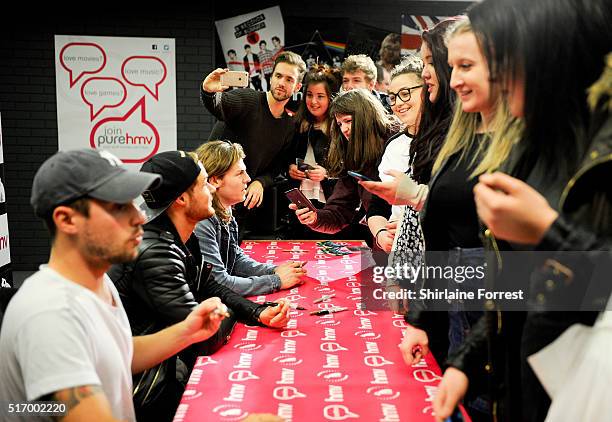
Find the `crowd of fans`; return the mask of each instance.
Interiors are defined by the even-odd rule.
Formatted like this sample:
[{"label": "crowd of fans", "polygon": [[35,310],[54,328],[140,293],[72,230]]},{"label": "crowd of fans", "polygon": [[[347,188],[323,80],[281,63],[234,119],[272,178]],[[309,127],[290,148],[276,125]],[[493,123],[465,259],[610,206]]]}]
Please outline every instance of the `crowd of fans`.
[{"label": "crowd of fans", "polygon": [[[609,357],[611,316],[605,311],[612,285],[589,295],[593,271],[588,261],[565,259],[564,251],[597,251],[609,270],[612,233],[612,119],[611,5],[605,0],[485,0],[472,6],[465,15],[445,20],[423,33],[420,51],[391,66],[391,49],[382,49],[379,65],[366,55],[348,56],[339,70],[316,64],[308,69],[299,54],[280,50],[265,77],[268,92],[224,86],[221,77],[229,69],[216,69],[206,76],[198,90],[204,106],[218,121],[208,139],[195,152],[169,151],[152,156],[136,174],[126,172],[112,154],[90,150],[59,152],[42,164],[33,181],[31,204],[52,235],[50,261],[24,283],[7,307],[0,335],[0,399],[6,401],[58,400],[69,406],[65,420],[172,420],[196,357],[217,352],[237,322],[279,329],[288,323],[290,304],[281,298],[274,307],[245,298],[299,286],[307,274],[302,262],[289,261],[277,266],[257,262],[240,249],[241,229],[250,225],[265,196],[284,177],[287,188],[298,188],[315,206],[311,209],[292,204],[282,210],[288,214],[286,237],[296,239],[366,239],[375,250],[388,255],[389,264],[423,265],[436,250],[446,252],[440,266],[484,266],[488,252],[547,251],[553,256],[542,265],[522,268],[527,285],[543,278],[545,287],[524,309],[509,311],[493,300],[481,309],[468,308],[461,300],[451,300],[442,312],[428,299],[394,305],[409,324],[399,349],[410,366],[431,352],[445,371],[433,403],[436,420],[446,420],[462,402],[473,421],[605,420],[612,410],[608,392],[612,365]],[[550,310],[547,300],[565,292],[585,295],[586,309]],[[487,284],[499,287],[512,277],[500,257],[496,266],[487,265]],[[291,97],[300,90],[304,93],[296,114],[285,109]],[[448,280],[419,279],[421,286],[448,286]],[[386,287],[401,289],[410,281],[392,278]],[[467,292],[485,287],[482,281],[462,284]],[[377,83],[388,91],[383,96],[375,89]],[[574,338],[581,338],[581,347],[571,347]],[[545,364],[556,356],[556,367]],[[272,414],[260,420],[280,420]],[[581,370],[568,370],[579,361]]]}]

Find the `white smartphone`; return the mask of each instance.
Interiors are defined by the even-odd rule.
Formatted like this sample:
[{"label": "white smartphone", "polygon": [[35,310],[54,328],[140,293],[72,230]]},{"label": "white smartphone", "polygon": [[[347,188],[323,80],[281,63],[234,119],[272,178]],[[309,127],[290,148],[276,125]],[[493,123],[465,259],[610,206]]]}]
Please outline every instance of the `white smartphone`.
[{"label": "white smartphone", "polygon": [[249,74],[245,71],[229,71],[223,74],[222,74],[220,79],[221,85],[232,87],[239,87],[243,88],[248,87],[249,83]]}]

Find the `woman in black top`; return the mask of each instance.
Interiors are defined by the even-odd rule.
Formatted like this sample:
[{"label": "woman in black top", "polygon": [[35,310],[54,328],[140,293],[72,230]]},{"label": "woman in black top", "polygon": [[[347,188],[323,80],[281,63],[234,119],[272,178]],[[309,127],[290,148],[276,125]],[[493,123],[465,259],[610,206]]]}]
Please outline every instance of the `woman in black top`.
[{"label": "woman in black top", "polygon": [[[580,324],[583,329],[593,324],[610,297],[610,274],[612,227],[610,217],[612,213],[612,121],[610,117],[612,89],[612,58],[608,58],[609,67],[597,83],[606,55],[612,47],[612,33],[609,29],[612,12],[609,0],[504,0],[492,1],[486,0],[469,11],[475,31],[484,42],[490,67],[497,70],[496,79],[503,84],[511,112],[523,119],[526,129],[512,152],[512,161],[503,168],[510,174],[482,175],[474,191],[479,216],[497,240],[491,246],[509,250],[528,247],[538,252],[529,254],[544,262],[523,269],[524,277],[508,264],[500,251],[501,264],[492,275],[495,290],[510,286],[526,286],[527,312],[506,311],[499,301],[492,301],[487,313],[472,330],[462,348],[449,357],[450,368],[445,372],[434,406],[438,418],[447,417],[468,388],[476,384],[487,385],[495,401],[498,421],[587,420],[609,419],[609,363],[604,351],[600,362],[590,359],[592,348],[607,346],[591,339],[579,342],[578,353],[570,347],[563,347],[561,362],[537,374],[548,382],[546,391],[531,367],[532,359],[546,360],[551,352],[549,345],[572,324]],[[560,313],[555,300],[567,300]],[[588,399],[575,399],[586,390]],[[593,271],[594,261],[601,271]],[[516,319],[516,314],[523,314],[523,320]],[[585,372],[593,378],[584,380]]]},{"label": "woman in black top", "polygon": [[[433,165],[426,206],[420,213],[428,254],[426,258],[427,264],[456,269],[450,277],[425,280],[425,289],[444,288],[449,290],[475,293],[484,286],[484,250],[480,235],[480,228],[472,191],[477,181],[477,175],[494,170],[500,166],[508,155],[512,144],[512,130],[516,127],[499,95],[499,86],[491,81],[488,65],[482,50],[482,44],[472,31],[468,19],[457,22],[447,34],[448,62],[452,67],[450,86],[456,93],[459,100],[447,137]],[[483,314],[477,309],[478,302],[465,303],[459,300],[425,301],[426,311],[415,303],[410,309],[407,318],[410,323],[416,327],[408,330],[401,346],[409,357],[417,345],[426,351],[427,342],[423,342],[422,337],[433,338],[432,345],[442,340],[442,336],[448,335],[448,353],[453,353],[460,347],[471,328]],[[466,403],[473,420],[487,420],[490,412],[489,403],[479,393],[467,398]],[[473,268],[471,276],[459,274],[461,268]],[[444,312],[437,312],[448,308],[447,325],[449,329],[444,329]],[[438,349],[435,358],[444,359],[447,351]],[[438,257],[432,256],[432,252],[444,252]]]}]

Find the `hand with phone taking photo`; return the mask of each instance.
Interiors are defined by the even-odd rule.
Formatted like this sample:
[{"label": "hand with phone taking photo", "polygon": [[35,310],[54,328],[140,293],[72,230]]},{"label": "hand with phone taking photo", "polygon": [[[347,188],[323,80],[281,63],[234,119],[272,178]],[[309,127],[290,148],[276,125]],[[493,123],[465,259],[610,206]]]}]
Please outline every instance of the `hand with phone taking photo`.
[{"label": "hand with phone taking photo", "polygon": [[222,92],[228,89],[230,87],[222,84],[221,80],[221,76],[229,71],[229,69],[225,69],[217,68],[210,73],[206,77],[202,83],[202,87],[204,91],[209,93]]}]

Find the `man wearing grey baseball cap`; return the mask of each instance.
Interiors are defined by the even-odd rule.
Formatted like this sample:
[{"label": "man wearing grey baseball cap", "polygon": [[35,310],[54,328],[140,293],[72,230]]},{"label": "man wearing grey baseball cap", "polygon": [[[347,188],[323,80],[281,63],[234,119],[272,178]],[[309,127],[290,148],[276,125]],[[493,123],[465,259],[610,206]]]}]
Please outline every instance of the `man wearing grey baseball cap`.
[{"label": "man wearing grey baseball cap", "polygon": [[[213,311],[222,305],[218,298],[213,298],[197,307],[182,321],[152,336],[132,337],[128,320],[117,291],[105,272],[115,263],[136,259],[143,232],[144,216],[133,203],[134,199],[146,190],[158,185],[162,179],[158,175],[132,172],[122,168],[120,160],[108,152],[92,150],[76,150],[57,153],[42,164],[33,181],[31,203],[37,216],[44,220],[51,234],[51,253],[48,263],[26,280],[7,306],[0,338],[0,396],[6,402],[17,404],[37,400],[58,402],[56,415],[72,420],[136,420],[132,399],[132,371],[141,372],[191,344],[206,339],[218,330],[222,317]],[[18,414],[18,420],[51,420],[51,414]],[[1,406],[0,419],[11,416],[11,407]]]}]

